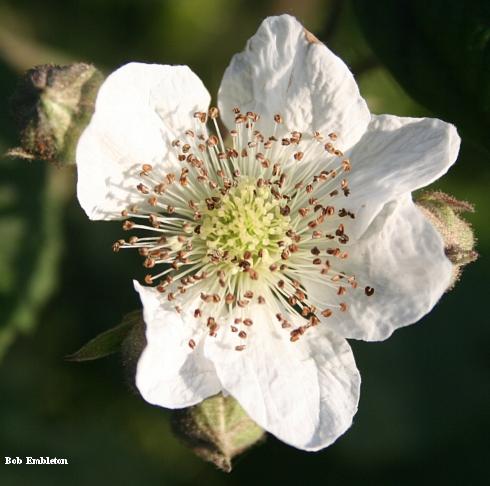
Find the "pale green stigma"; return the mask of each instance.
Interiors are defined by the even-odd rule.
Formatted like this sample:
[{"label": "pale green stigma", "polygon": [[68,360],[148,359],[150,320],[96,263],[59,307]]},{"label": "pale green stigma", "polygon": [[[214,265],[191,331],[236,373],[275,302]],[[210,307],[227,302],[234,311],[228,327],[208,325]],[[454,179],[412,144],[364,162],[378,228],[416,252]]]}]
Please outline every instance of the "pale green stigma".
[{"label": "pale green stigma", "polygon": [[229,260],[242,259],[245,254],[253,261],[268,256],[273,260],[280,258],[280,247],[279,242],[287,239],[286,234],[290,224],[290,217],[282,214],[279,200],[275,198],[269,187],[257,187],[256,181],[248,180],[242,180],[239,184],[214,203],[204,212],[200,232],[200,237],[211,252],[218,252]]}]

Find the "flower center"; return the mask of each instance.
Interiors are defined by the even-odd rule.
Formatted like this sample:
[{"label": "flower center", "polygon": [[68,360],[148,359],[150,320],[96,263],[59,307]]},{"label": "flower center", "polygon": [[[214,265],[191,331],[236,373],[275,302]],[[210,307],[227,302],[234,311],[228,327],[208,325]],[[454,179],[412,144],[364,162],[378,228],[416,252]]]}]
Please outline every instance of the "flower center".
[{"label": "flower center", "polygon": [[[336,312],[345,312],[348,307],[343,296],[358,287],[355,276],[347,274],[343,262],[349,255],[342,247],[349,244],[348,224],[356,216],[342,206],[339,200],[350,195],[349,182],[342,176],[351,170],[350,160],[334,145],[337,135],[331,132],[326,143],[317,131],[307,137],[296,131],[276,137],[282,118],[276,114],[273,134],[267,138],[255,128],[260,116],[255,113],[242,114],[238,108],[234,109],[236,128],[230,132],[232,147],[226,147],[217,124],[218,109],[211,108],[208,114],[199,112],[194,115],[196,125],[193,130],[186,130],[184,139],[172,142],[176,152],[176,164],[182,164],[179,174],[164,172],[158,160],[155,165],[146,163],[136,168],[142,181],[136,188],[140,195],[141,204],[124,208],[124,230],[140,229],[149,232],[150,236],[117,240],[112,249],[136,248],[145,259],[143,265],[156,272],[147,275],[144,282],[155,287],[178,312],[191,312],[213,338],[223,328],[237,334],[237,352],[246,348],[243,342],[251,333],[254,305],[265,305],[271,320],[289,333],[291,342],[297,341],[305,332]],[[217,134],[209,134],[206,124],[211,119]],[[374,291],[371,287],[365,287],[364,295],[371,296]],[[195,341],[191,338],[188,345],[194,349]],[[314,292],[319,285],[322,292]]]},{"label": "flower center", "polygon": [[254,263],[266,255],[272,260],[278,260],[280,256],[279,241],[283,240],[289,227],[290,218],[281,214],[281,209],[279,201],[275,199],[269,187],[257,187],[255,181],[248,179],[244,179],[224,196],[211,198],[203,217],[199,235],[211,252],[222,257],[228,258],[232,261],[245,256]]}]

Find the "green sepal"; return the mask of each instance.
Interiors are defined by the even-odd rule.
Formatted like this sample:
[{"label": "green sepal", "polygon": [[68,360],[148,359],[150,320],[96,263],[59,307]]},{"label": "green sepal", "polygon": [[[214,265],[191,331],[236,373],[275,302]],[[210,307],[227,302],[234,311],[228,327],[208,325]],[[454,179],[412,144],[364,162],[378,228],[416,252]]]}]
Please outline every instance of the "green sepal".
[{"label": "green sepal", "polygon": [[89,122],[95,108],[95,102],[98,91],[103,81],[103,76],[92,64],[76,63],[71,65],[61,66],[48,64],[35,67],[27,71],[18,84],[17,88],[11,99],[11,109],[19,130],[20,146],[10,150],[6,155],[28,159],[39,159],[56,163],[58,165],[75,165],[75,152],[80,135]]},{"label": "green sepal", "polygon": [[172,426],[175,434],[197,455],[203,459],[213,463],[220,469],[226,472],[232,471],[232,459],[254,445],[259,443],[263,440],[265,433],[246,413],[239,403],[232,397],[219,394],[205,400],[199,404],[185,409],[173,411],[172,420]]},{"label": "green sepal", "polygon": [[119,325],[100,334],[88,342],[77,351],[64,358],[69,361],[81,362],[99,359],[115,353],[121,350],[121,346],[126,338],[134,327],[138,325],[142,320],[142,312],[139,310],[127,314]]},{"label": "green sepal", "polygon": [[449,289],[452,288],[459,278],[464,267],[478,258],[478,253],[475,251],[476,241],[472,227],[462,216],[463,213],[474,212],[474,208],[470,203],[458,200],[452,196],[439,191],[421,193],[416,198],[416,203],[419,208],[434,226],[441,236],[444,242],[445,253],[447,257],[453,265],[453,277]]}]

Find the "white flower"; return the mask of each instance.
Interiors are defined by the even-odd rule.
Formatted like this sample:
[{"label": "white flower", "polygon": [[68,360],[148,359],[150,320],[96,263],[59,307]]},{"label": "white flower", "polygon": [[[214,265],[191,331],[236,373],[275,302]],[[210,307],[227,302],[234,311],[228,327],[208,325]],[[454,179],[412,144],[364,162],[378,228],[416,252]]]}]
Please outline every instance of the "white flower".
[{"label": "white flower", "polygon": [[139,361],[136,383],[146,401],[168,408],[187,407],[221,391],[233,395],[257,423],[283,441],[301,449],[318,450],[330,444],[348,428],[357,409],[360,379],[347,338],[375,341],[387,338],[395,329],[417,321],[433,307],[449,284],[452,270],[439,235],[412,202],[411,192],[439,178],[456,159],[460,140],[453,126],[438,120],[371,115],[346,65],[290,16],[266,18],[243,52],[234,57],[225,73],[218,95],[219,111],[231,137],[225,142],[218,128],[216,107],[208,111],[210,96],[198,77],[186,66],[127,64],[109,76],[99,91],[95,114],[78,145],[78,200],[91,219],[127,219],[123,226],[140,234],[117,242],[114,249],[138,248],[151,272],[144,286],[134,283],[143,303],[148,344]]}]

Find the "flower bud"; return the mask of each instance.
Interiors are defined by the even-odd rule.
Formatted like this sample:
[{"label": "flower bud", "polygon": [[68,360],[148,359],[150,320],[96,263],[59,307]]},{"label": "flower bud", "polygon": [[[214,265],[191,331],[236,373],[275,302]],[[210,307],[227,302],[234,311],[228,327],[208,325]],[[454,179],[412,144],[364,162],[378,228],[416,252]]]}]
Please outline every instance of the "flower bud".
[{"label": "flower bud", "polygon": [[264,431],[250,419],[238,402],[232,397],[219,394],[205,400],[199,404],[182,410],[174,410],[172,418],[172,425],[175,435],[181,439],[194,453],[203,459],[213,463],[219,468],[228,473],[232,470],[232,459],[260,441],[264,436]]},{"label": "flower bud", "polygon": [[29,159],[36,158],[64,165],[74,164],[76,146],[81,133],[88,123],[94,110],[96,96],[103,79],[102,74],[91,64],[77,63],[65,66],[41,65],[27,71],[19,83],[11,101],[12,112],[19,129],[20,146],[9,151],[7,155]]},{"label": "flower bud", "polygon": [[458,279],[464,266],[474,261],[478,258],[478,254],[474,249],[476,242],[471,225],[461,216],[462,213],[469,212],[474,212],[474,207],[469,203],[464,201],[460,201],[449,195],[439,191],[422,193],[416,200],[417,205],[442,236],[445,246],[445,251],[446,255],[453,265],[453,278],[450,286],[448,290],[452,288]]}]

